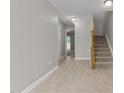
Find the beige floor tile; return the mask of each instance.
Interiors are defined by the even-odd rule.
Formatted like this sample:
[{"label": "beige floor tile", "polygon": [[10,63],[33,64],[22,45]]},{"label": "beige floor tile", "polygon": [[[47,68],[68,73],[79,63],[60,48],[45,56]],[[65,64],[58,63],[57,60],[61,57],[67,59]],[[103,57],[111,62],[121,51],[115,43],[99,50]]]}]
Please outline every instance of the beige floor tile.
[{"label": "beige floor tile", "polygon": [[113,82],[112,75],[113,73],[112,68],[112,64],[110,64],[106,66],[104,65],[105,66],[98,65],[95,70],[91,70],[89,65],[89,61],[75,61],[73,58],[69,57],[71,58],[67,58],[67,60],[63,62],[62,63],[57,71],[50,76],[43,84],[38,84],[40,85],[36,87],[30,92],[33,93],[112,93],[112,89]]}]

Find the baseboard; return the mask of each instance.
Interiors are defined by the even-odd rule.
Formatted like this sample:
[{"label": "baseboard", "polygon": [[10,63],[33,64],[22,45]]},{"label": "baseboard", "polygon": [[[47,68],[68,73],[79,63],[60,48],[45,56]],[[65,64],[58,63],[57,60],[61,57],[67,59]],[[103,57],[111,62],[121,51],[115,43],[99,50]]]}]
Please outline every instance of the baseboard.
[{"label": "baseboard", "polygon": [[90,60],[90,58],[75,58],[75,60]]},{"label": "baseboard", "polygon": [[65,59],[66,57],[66,55],[65,55],[61,57],[59,57],[59,60]]},{"label": "baseboard", "polygon": [[109,40],[107,34],[106,35],[107,43],[108,43],[110,50],[112,54],[113,57],[113,51]]},{"label": "baseboard", "polygon": [[41,83],[50,76],[53,72],[59,68],[57,64],[57,66],[51,70],[46,74],[40,78],[32,84],[22,91],[21,93],[28,93],[40,83]]}]

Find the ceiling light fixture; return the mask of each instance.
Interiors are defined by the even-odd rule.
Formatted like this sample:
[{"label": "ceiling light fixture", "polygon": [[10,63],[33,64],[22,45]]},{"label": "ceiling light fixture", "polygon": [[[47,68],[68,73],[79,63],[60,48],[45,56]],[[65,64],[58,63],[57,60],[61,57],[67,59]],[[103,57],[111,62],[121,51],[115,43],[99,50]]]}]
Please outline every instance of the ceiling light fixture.
[{"label": "ceiling light fixture", "polygon": [[105,5],[109,7],[110,6],[112,6],[112,0],[105,0],[104,3]]},{"label": "ceiling light fixture", "polygon": [[79,18],[74,16],[70,16],[69,18],[72,22],[73,21],[79,20]]},{"label": "ceiling light fixture", "polygon": [[70,20],[74,21],[77,19],[73,18]]},{"label": "ceiling light fixture", "polygon": [[74,15],[72,18],[71,16],[71,20],[74,21],[77,19]]}]

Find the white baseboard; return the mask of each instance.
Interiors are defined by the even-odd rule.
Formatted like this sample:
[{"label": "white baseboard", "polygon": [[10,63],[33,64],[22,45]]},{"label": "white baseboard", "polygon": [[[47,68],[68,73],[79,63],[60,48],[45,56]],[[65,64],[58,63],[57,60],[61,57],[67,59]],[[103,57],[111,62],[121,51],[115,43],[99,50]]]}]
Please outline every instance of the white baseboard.
[{"label": "white baseboard", "polygon": [[106,35],[107,43],[108,43],[110,50],[112,54],[113,57],[113,51],[109,40],[107,34]]},{"label": "white baseboard", "polygon": [[90,58],[75,58],[75,60],[90,60]]},{"label": "white baseboard", "polygon": [[59,60],[67,58],[66,57],[66,55],[63,55],[65,56],[59,57]]},{"label": "white baseboard", "polygon": [[57,64],[57,66],[51,70],[46,74],[40,78],[32,84],[22,91],[21,93],[28,93],[40,83],[41,83],[50,76],[53,72],[59,68]]}]

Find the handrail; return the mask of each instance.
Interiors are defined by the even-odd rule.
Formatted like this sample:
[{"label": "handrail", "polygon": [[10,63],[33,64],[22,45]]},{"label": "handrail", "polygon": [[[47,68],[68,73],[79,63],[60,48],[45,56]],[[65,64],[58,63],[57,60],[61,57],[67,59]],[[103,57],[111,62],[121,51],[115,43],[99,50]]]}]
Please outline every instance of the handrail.
[{"label": "handrail", "polygon": [[94,49],[94,31],[95,29],[91,31],[91,40],[92,38],[91,43],[91,69],[94,69],[95,67],[95,62]]}]

